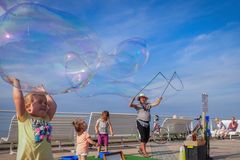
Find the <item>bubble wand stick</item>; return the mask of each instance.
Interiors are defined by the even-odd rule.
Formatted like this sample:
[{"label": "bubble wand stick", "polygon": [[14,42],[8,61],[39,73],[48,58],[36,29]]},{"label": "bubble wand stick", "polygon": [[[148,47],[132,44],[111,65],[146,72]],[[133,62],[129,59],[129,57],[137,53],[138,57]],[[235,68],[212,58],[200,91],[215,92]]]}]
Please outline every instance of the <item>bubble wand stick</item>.
[{"label": "bubble wand stick", "polygon": [[159,74],[164,75],[160,72],[158,72],[145,86],[133,97],[135,98],[149,85],[151,84],[153,80],[157,78]]},{"label": "bubble wand stick", "polygon": [[166,91],[170,84],[172,80],[176,73],[176,71],[175,71],[172,76],[170,80],[169,80],[167,85],[162,93],[160,97],[162,97]]}]

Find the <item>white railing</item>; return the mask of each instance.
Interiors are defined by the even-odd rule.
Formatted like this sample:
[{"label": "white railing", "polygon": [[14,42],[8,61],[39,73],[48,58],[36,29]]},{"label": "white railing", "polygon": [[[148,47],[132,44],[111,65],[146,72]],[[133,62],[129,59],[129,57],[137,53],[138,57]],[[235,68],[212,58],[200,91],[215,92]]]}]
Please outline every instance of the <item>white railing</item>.
[{"label": "white railing", "polygon": [[11,119],[15,113],[15,111],[11,110],[0,110],[0,137],[6,137],[8,135],[8,131]]},{"label": "white railing", "polygon": [[[0,110],[0,137],[7,137],[8,133],[8,131],[11,119],[15,114],[16,113],[15,110]],[[90,113],[85,113],[69,112],[57,112],[56,115],[60,117],[60,116],[79,117],[80,117],[86,120],[87,122],[90,115]]]},{"label": "white railing", "polygon": [[[8,130],[10,123],[11,119],[15,113],[15,110],[0,110],[0,137],[6,137],[8,134]],[[63,116],[76,117],[80,117],[88,121],[90,114],[91,113],[87,113],[69,112],[58,112],[57,111],[56,116]],[[170,118],[173,116],[169,116],[165,115],[163,116],[159,116],[159,125],[160,123],[161,125],[165,118]],[[215,124],[212,118],[211,118],[209,126],[209,127],[212,131],[215,127],[216,128]],[[191,124],[190,129],[192,130],[195,125],[196,121],[192,121]],[[193,117],[188,116],[186,117],[180,117],[182,118],[186,118],[193,119]],[[120,113],[124,115],[128,114],[130,113]],[[152,117],[152,121],[153,123],[153,119]]]},{"label": "white railing", "polygon": [[[8,133],[8,130],[11,118],[12,118],[15,113],[15,110],[0,110],[0,137],[6,137]],[[90,113],[86,113],[70,112],[57,112],[56,115],[59,116],[65,116],[74,117],[78,116],[85,119],[87,122],[90,115]],[[160,123],[161,125],[165,118],[170,118],[173,116],[169,116],[165,115],[163,116],[159,116],[159,125]],[[131,113],[118,113],[116,114],[121,114],[126,115]],[[184,118],[192,118],[190,117],[181,117]],[[152,117],[152,121],[153,123],[153,119]]]}]

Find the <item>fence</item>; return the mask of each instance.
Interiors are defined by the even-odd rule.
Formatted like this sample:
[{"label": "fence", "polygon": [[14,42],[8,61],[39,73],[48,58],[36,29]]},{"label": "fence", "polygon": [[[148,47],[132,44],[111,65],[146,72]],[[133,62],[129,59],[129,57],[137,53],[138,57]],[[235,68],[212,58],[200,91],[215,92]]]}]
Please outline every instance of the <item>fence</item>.
[{"label": "fence", "polygon": [[[16,112],[13,110],[0,110],[0,137],[7,137],[8,133],[8,129],[10,124],[11,119]],[[88,120],[90,113],[84,113],[68,112],[58,112],[54,115],[56,115],[56,117],[63,117],[61,116],[67,117],[71,117],[75,118],[76,117],[80,117],[87,121],[88,123]]]},{"label": "fence", "polygon": [[[8,129],[10,124],[11,119],[15,113],[15,111],[13,110],[0,110],[0,137],[7,137],[8,133]],[[62,117],[60,116],[67,117],[65,116],[74,118],[76,117],[80,117],[87,121],[88,122],[90,115],[90,113],[86,113],[68,112],[57,112],[56,115],[56,117]],[[160,123],[161,125],[165,118],[169,118],[173,116],[159,116],[159,125]],[[212,118],[209,125],[211,130],[215,128],[216,128],[215,123],[214,124],[213,120]],[[192,121],[190,128],[192,130],[194,128],[196,121]],[[182,118],[189,118],[193,119],[193,117],[189,117],[189,116],[187,117],[179,117]],[[122,115],[127,114],[125,113],[121,113]],[[153,123],[153,118],[152,121]]]}]

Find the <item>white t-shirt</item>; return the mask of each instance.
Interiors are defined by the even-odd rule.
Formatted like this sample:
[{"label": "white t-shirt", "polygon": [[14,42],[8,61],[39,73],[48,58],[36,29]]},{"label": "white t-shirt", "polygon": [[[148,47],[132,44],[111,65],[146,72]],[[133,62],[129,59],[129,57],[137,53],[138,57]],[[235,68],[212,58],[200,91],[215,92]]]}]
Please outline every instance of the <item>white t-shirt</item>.
[{"label": "white t-shirt", "polygon": [[98,119],[96,123],[98,126],[99,135],[100,134],[108,134],[109,133],[108,130],[109,124],[109,120],[105,121],[104,122],[101,118],[99,119]]}]

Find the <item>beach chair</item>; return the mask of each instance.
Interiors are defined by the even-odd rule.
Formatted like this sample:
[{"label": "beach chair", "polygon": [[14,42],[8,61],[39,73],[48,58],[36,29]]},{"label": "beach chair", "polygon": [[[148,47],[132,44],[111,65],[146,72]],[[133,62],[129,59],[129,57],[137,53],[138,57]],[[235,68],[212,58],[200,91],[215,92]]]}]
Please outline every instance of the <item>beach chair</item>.
[{"label": "beach chair", "polygon": [[190,132],[190,125],[192,120],[191,119],[181,118],[165,118],[163,122],[161,127],[166,128],[168,131],[168,139],[170,140],[172,135],[173,136],[174,136],[178,138],[179,136],[182,137],[182,135],[185,139],[186,135]]},{"label": "beach chair", "polygon": [[[240,120],[237,120],[238,126],[237,130],[235,131],[229,132],[228,134],[231,141],[232,139],[232,137],[235,136],[240,136]],[[222,120],[223,124],[228,128],[229,124],[230,124],[231,120]]]},{"label": "beach chair", "polygon": [[16,115],[14,115],[11,119],[8,131],[8,133],[7,137],[1,137],[0,142],[1,143],[10,143],[10,154],[12,154],[17,153],[13,151],[14,143],[17,143],[18,141],[18,121]]},{"label": "beach chair", "polygon": [[[137,115],[135,114],[126,114],[114,113],[110,113],[110,122],[111,122],[113,127],[114,137],[111,137],[110,135],[110,142],[112,138],[113,139],[120,139],[121,141],[121,145],[124,146],[124,140],[125,138],[134,137],[136,138],[137,132],[136,123],[136,119]],[[95,125],[97,120],[101,117],[101,113],[99,112],[92,112],[90,115],[89,121],[88,124],[88,128],[87,130],[91,137],[96,140],[97,139],[97,135],[95,133]]]}]

